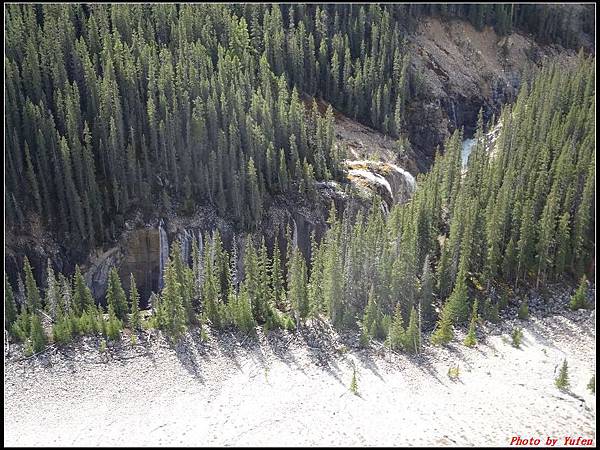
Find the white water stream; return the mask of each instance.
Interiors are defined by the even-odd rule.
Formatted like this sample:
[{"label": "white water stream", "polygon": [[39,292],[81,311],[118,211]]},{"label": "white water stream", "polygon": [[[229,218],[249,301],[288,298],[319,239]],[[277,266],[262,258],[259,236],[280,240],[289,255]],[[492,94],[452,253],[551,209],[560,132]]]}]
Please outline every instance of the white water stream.
[{"label": "white water stream", "polygon": [[349,169],[349,174],[356,177],[361,177],[373,182],[381,185],[385,187],[389,193],[391,198],[393,198],[393,193],[390,185],[388,181],[382,176],[376,173],[367,170],[361,169]]},{"label": "white water stream", "polygon": [[164,228],[164,224],[162,218],[159,223],[159,246],[160,254],[159,259],[160,267],[159,278],[158,282],[159,292],[164,286],[164,274],[167,260],[169,256],[169,246],[167,234]]},{"label": "white water stream", "polygon": [[470,139],[465,139],[462,144],[462,150],[461,154],[462,164],[463,167],[466,167],[468,160],[470,154],[476,141],[472,138]]}]

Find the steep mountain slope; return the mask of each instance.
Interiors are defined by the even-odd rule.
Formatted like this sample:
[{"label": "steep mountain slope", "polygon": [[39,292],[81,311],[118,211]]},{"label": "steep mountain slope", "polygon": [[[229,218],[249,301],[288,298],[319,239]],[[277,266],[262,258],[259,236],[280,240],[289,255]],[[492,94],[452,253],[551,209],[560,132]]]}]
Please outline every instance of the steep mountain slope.
[{"label": "steep mountain slope", "polygon": [[479,32],[470,23],[460,20],[443,21],[436,18],[423,18],[419,23],[417,30],[410,40],[413,52],[412,67],[421,96],[411,103],[408,112],[407,124],[408,137],[418,155],[417,162],[420,171],[425,171],[431,163],[435,150],[453,130],[464,126],[466,136],[472,136],[475,130],[478,112],[482,108],[485,121],[498,114],[502,105],[514,100],[523,79],[532,68],[546,61],[555,60],[566,66],[573,66],[577,52],[554,45],[541,45],[518,31],[504,37],[500,36],[489,26]]},{"label": "steep mountain slope", "polygon": [[[399,141],[338,112],[334,112],[334,145],[346,148],[350,162],[347,168],[355,171],[350,177],[358,181],[358,185],[381,193],[389,205],[394,196],[392,186],[397,183],[386,178],[383,170],[370,176],[360,172],[360,161],[376,160],[395,165],[414,176],[429,169],[436,148],[456,128],[464,126],[468,137],[473,133],[478,110],[483,107],[485,119],[498,112],[503,102],[512,100],[521,80],[521,74],[528,66],[556,56],[567,65],[573,59],[574,51],[554,46],[543,46],[517,32],[502,38],[490,26],[478,32],[469,22],[456,19],[440,19],[423,16],[418,19],[416,31],[408,36],[411,59],[411,84],[414,97],[407,106],[404,122],[406,131]],[[35,214],[28,214],[23,225],[7,229],[5,263],[10,282],[15,285],[25,254],[32,262],[35,276],[41,286],[45,283],[45,266],[48,258],[56,270],[71,273],[78,262],[86,268],[101,266],[87,275],[93,286],[101,283],[94,280],[103,278],[109,265],[123,262],[122,279],[131,271],[144,280],[155,280],[156,260],[141,265],[140,259],[151,260],[157,253],[156,233],[159,216],[170,216],[171,222],[182,224],[170,227],[170,239],[175,239],[184,229],[205,230],[218,226],[222,230],[231,229],[231,225],[220,217],[223,207],[200,207],[192,217],[184,217],[173,208],[170,213],[162,211],[162,204],[151,204],[150,217],[140,217],[139,210],[109,215],[123,224],[123,232],[114,239],[106,240],[89,252],[80,239],[61,239],[50,226],[44,225]],[[326,227],[327,208],[333,199],[337,206],[347,203],[348,197],[338,182],[318,182],[316,192],[304,198],[296,193],[286,193],[273,199],[259,228],[271,244],[275,228],[296,222],[301,246],[306,255],[310,255],[309,235],[316,230],[319,237]],[[410,193],[410,179],[406,176],[399,176],[402,194],[398,197],[405,201]],[[207,179],[205,171],[194,174],[194,183],[201,184]],[[144,294],[156,289],[150,281],[141,281]],[[151,190],[159,193],[169,189],[161,182]],[[401,173],[388,165],[387,172],[397,176]],[[114,247],[125,248],[120,259]],[[112,227],[104,226],[102,233],[112,233]],[[101,286],[94,293],[101,296],[103,290]],[[362,199],[358,198],[349,202],[361,204]],[[371,167],[381,166],[379,162],[370,163]],[[163,177],[151,177],[152,183]],[[327,103],[320,101],[319,108]],[[140,193],[149,191],[141,188]]]}]

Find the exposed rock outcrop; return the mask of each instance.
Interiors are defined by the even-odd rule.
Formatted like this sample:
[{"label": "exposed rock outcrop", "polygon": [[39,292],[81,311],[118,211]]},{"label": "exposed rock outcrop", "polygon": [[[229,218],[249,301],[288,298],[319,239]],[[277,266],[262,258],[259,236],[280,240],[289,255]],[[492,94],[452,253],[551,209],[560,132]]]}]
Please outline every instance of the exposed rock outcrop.
[{"label": "exposed rock outcrop", "polygon": [[116,246],[108,250],[94,255],[90,259],[89,264],[84,267],[84,274],[87,284],[90,288],[95,299],[105,304],[104,297],[106,293],[108,276],[112,267],[119,267],[123,257],[120,246]]},{"label": "exposed rock outcrop", "polygon": [[[205,239],[205,246],[215,230],[219,231],[224,246],[231,254],[235,245],[238,271],[243,272],[242,257],[249,233],[236,233],[232,223],[217,217],[215,209],[204,207],[197,209],[194,215],[187,217],[173,215],[143,223],[136,219],[126,224],[128,229],[114,246],[105,251],[92,254],[83,268],[87,282],[97,300],[104,304],[109,270],[117,266],[125,291],[129,292],[130,273],[134,274],[141,301],[142,308],[148,307],[148,299],[151,293],[160,291],[160,281],[161,240],[167,240],[166,252],[178,240],[182,245],[182,253],[190,265],[192,240],[197,239],[201,232]],[[326,220],[332,201],[339,210],[348,206],[353,209],[367,206],[368,202],[361,204],[360,200],[353,199],[351,205],[347,204],[349,197],[345,195],[339,183],[335,182],[317,183],[318,194],[312,203],[295,194],[288,197],[279,196],[268,205],[259,228],[254,234],[256,241],[263,237],[268,250],[272,254],[276,238],[283,259],[287,247],[286,230],[289,226],[293,239],[308,261],[311,256],[311,234],[319,241],[327,229]],[[160,237],[159,226],[163,229],[164,237]]]},{"label": "exposed rock outcrop", "polygon": [[416,160],[420,171],[426,171],[432,162],[435,150],[453,130],[464,126],[466,138],[473,135],[479,110],[483,110],[484,120],[489,120],[493,114],[498,114],[503,104],[514,100],[519,88],[523,71],[559,56],[558,61],[568,66],[576,60],[576,52],[557,46],[542,46],[529,37],[516,33],[504,37],[500,36],[489,26],[478,32],[470,23],[459,20],[441,21],[436,18],[423,18],[416,33],[410,39],[414,57],[412,59],[413,87],[419,94],[407,108],[408,137],[418,156]]},{"label": "exposed rock outcrop", "polygon": [[348,169],[348,179],[357,186],[366,188],[381,195],[389,207],[397,203],[401,204],[407,202],[411,197],[416,187],[416,182],[413,176],[409,172],[394,164],[375,161],[364,160],[362,161],[346,161],[345,164]]},{"label": "exposed rock outcrop", "polygon": [[5,251],[4,262],[4,269],[13,288],[17,287],[18,274],[22,273],[24,258],[28,258],[30,262],[34,276],[38,285],[43,288],[46,286],[46,275],[48,260],[55,271],[70,273],[74,271],[75,261],[81,260],[86,256],[76,248],[67,248],[56,241],[51,233],[43,228],[37,217],[31,214],[27,219],[31,226],[26,232],[18,229],[6,230],[4,247]]}]

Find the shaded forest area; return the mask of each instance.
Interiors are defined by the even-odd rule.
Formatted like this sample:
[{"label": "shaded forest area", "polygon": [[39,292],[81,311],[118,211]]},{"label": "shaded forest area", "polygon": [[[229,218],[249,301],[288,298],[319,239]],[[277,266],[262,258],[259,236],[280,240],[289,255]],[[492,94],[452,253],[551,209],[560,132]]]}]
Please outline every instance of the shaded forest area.
[{"label": "shaded forest area", "polygon": [[[327,234],[320,242],[313,241],[312,261],[307,261],[288,233],[288,247],[269,254],[263,241],[247,240],[243,255],[226,252],[217,232],[205,237],[203,249],[193,242],[191,267],[182,258],[179,243],[174,243],[165,271],[163,290],[152,297],[153,313],[148,319],[140,320],[137,290],[132,289],[128,300],[115,269],[111,271],[107,295],[108,321],[94,301],[78,269],[72,281],[48,268],[48,289],[42,298],[27,259],[24,268],[25,283],[20,281],[15,291],[6,280],[6,324],[15,338],[27,342],[33,352],[45,345],[39,313],[43,308],[54,322],[54,342],[69,342],[75,334],[100,333],[111,339],[118,339],[121,328],[158,327],[177,339],[190,326],[235,327],[250,334],[256,325],[294,329],[313,316],[327,318],[336,329],[359,329],[361,343],[367,346],[371,339],[383,339],[392,347],[415,353],[420,348],[423,332],[432,328],[431,342],[443,345],[453,339],[453,327],[469,324],[472,343],[479,318],[495,322],[517,288],[534,285],[541,290],[549,282],[580,283],[571,307],[586,307],[587,278],[593,275],[595,214],[595,58],[580,53],[577,64],[567,71],[552,63],[524,82],[515,104],[504,107],[498,121],[502,125],[491,152],[483,136],[492,124],[485,124],[480,116],[472,152],[464,171],[461,162],[462,136],[458,130],[446,141],[444,154],[438,154],[430,173],[418,176],[418,188],[410,203],[395,206],[385,217],[376,196],[370,212],[349,216],[349,209],[339,212],[332,206]],[[518,315],[528,316],[527,299],[522,299]],[[244,270],[240,272],[237,259],[242,257]]]},{"label": "shaded forest area", "polygon": [[424,14],[467,19],[479,28],[492,24],[500,35],[520,28],[542,41],[577,47],[579,26],[591,33],[593,16],[584,10],[540,5],[9,5],[6,10],[6,225],[21,228],[40,217],[45,228],[84,250],[117,238],[126,220],[138,209],[151,216],[175,207],[179,214],[191,214],[195,204],[214,204],[221,216],[233,221],[240,230],[253,230],[261,218],[263,206],[274,195],[292,190],[307,193],[315,181],[340,178],[339,155],[333,146],[332,111],[319,115],[315,106],[306,112],[300,100],[303,96],[323,98],[340,111],[395,138],[403,138],[406,105],[419,96],[419,85],[409,71],[411,55],[404,39]]},{"label": "shaded forest area", "polygon": [[[420,16],[430,14],[465,18],[479,27],[492,24],[500,34],[523,28],[537,37],[570,46],[578,44],[573,22],[590,31],[589,19],[561,13],[560,7],[533,5],[47,5],[9,5],[6,10],[6,182],[5,199],[7,228],[24,228],[38,220],[67,244],[91,248],[115,239],[133,212],[191,214],[197,204],[210,204],[245,232],[257,229],[265,205],[276,194],[315,192],[315,181],[342,179],[342,152],[334,143],[332,107],[320,112],[316,102],[306,109],[305,97],[323,98],[338,110],[397,139],[403,139],[406,105],[419,96],[419,86],[409,69],[411,56],[405,38]],[[287,247],[268,252],[263,240],[248,238],[243,255],[225,250],[218,232],[205,235],[202,248],[194,241],[192,265],[182,259],[179,244],[172,245],[162,290],[152,296],[153,315],[142,320],[133,276],[128,299],[115,268],[110,272],[107,291],[108,317],[94,300],[78,266],[72,278],[47,267],[46,289],[41,293],[27,258],[16,282],[5,277],[5,326],[34,353],[46,344],[42,321],[51,318],[54,342],[67,343],[77,334],[97,333],[116,340],[122,328],[159,327],[177,338],[189,325],[238,328],[249,333],[257,325],[294,329],[309,317],[326,317],[337,329],[359,328],[363,344],[376,337],[411,353],[419,349],[423,329],[434,329],[434,342],[445,343],[452,339],[452,327],[480,317],[494,321],[516,288],[531,284],[541,288],[548,282],[580,283],[583,293],[594,264],[595,58],[581,52],[574,67],[565,70],[551,63],[524,77],[517,102],[502,109],[498,136],[490,153],[483,137],[493,125],[479,118],[474,147],[464,172],[461,159],[462,134],[459,129],[446,142],[428,174],[419,175],[413,200],[384,214],[376,197],[370,211],[331,210],[324,239],[313,241],[310,261],[300,252],[288,230]]]}]

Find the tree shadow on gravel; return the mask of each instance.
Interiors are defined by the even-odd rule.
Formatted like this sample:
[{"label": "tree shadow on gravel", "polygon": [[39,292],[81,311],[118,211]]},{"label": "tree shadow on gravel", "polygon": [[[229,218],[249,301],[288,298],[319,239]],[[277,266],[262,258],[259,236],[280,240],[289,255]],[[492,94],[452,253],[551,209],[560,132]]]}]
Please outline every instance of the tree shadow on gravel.
[{"label": "tree shadow on gravel", "polygon": [[201,337],[199,329],[195,328],[186,333],[175,343],[170,341],[170,347],[175,353],[182,366],[193,376],[201,381],[205,381],[205,377],[203,376],[202,363],[203,359],[205,359],[204,344]]},{"label": "tree shadow on gravel", "polygon": [[551,336],[564,335],[568,340],[575,341],[581,340],[581,335],[584,334],[591,338],[595,338],[595,328],[592,321],[589,317],[580,319],[584,323],[587,319],[590,323],[589,327],[578,326],[576,322],[570,317],[562,316],[558,316],[556,321],[550,320],[541,323],[538,321],[531,321],[528,328],[532,334],[536,333],[536,336],[540,336],[540,341],[548,341],[544,336]]},{"label": "tree shadow on gravel", "polygon": [[[238,370],[242,371],[244,366],[250,362],[254,363],[260,368],[267,370],[274,358],[286,365],[307,375],[304,366],[307,362],[297,359],[294,349],[301,347],[306,350],[307,355],[311,363],[323,369],[343,384],[340,376],[341,370],[338,365],[334,345],[331,340],[323,337],[316,338],[312,335],[316,331],[310,327],[302,326],[300,329],[292,332],[279,329],[269,330],[266,335],[261,327],[257,327],[254,334],[247,334],[234,330],[212,330],[212,339],[204,345],[209,349],[216,352],[230,360]],[[205,357],[210,358],[210,350]]]},{"label": "tree shadow on gravel", "polygon": [[[285,340],[289,341],[295,335],[291,334],[285,334],[280,330],[273,330],[266,335],[264,334],[262,329],[256,328],[253,332],[245,333],[232,329],[213,331],[213,338],[210,342],[210,348],[216,351],[234,364],[237,370],[243,371],[245,365],[249,364],[249,361],[264,369],[269,367],[269,358],[272,356],[290,366],[290,360],[294,361],[293,355],[285,352],[286,349],[281,348]],[[303,371],[299,365],[296,367]]]},{"label": "tree shadow on gravel", "polygon": [[340,350],[336,346],[337,334],[333,328],[320,319],[313,319],[298,331],[298,335],[297,342],[306,348],[308,356],[311,362],[332,376],[341,384],[345,386],[345,384],[341,377],[342,371],[338,365],[338,361],[340,354]]},{"label": "tree shadow on gravel", "polygon": [[420,371],[431,377],[441,384],[444,385],[441,379],[438,377],[438,373],[430,357],[429,357],[424,354],[419,354],[408,358],[411,364],[415,367]]},{"label": "tree shadow on gravel", "polygon": [[460,360],[460,364],[464,365],[468,370],[472,370],[472,365],[468,361],[466,356],[464,352],[465,347],[461,344],[455,343],[453,342],[446,346],[446,348],[450,354]]},{"label": "tree shadow on gravel", "polygon": [[270,350],[275,357],[289,367],[297,370],[306,375],[306,372],[300,361],[294,356],[294,352],[289,350],[297,344],[301,335],[301,331],[289,332],[285,332],[281,330],[274,330],[269,332],[265,338]]},{"label": "tree shadow on gravel", "polygon": [[[529,322],[525,328],[531,336],[534,341],[538,342],[544,346],[550,348],[554,350],[561,351],[544,335],[548,332],[544,328],[533,322]],[[526,344],[526,340],[524,336],[522,345]]]},{"label": "tree shadow on gravel", "polygon": [[362,349],[358,351],[352,354],[362,363],[362,365],[370,371],[381,380],[385,382],[385,380],[379,371],[376,363],[377,359],[379,359],[385,356],[384,352],[380,349],[366,348],[368,349]]}]

